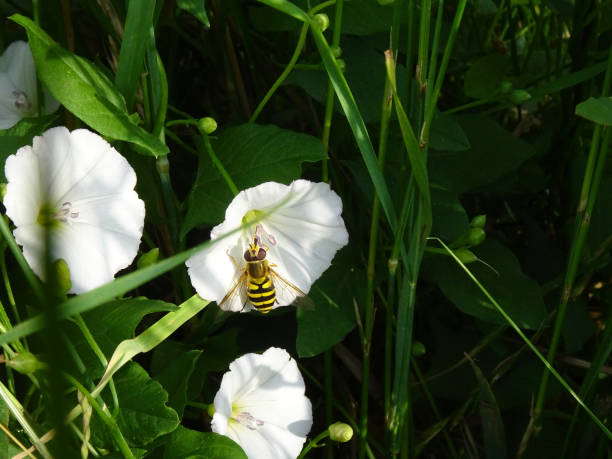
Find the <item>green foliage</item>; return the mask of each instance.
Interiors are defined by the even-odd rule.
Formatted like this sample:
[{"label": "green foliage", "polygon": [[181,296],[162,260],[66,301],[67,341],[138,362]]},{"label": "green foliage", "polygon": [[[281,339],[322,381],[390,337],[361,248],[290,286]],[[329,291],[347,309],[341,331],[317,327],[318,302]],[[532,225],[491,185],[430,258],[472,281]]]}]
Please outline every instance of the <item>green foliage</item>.
[{"label": "green foliage", "polygon": [[[7,157],[54,125],[92,129],[105,137],[132,165],[147,212],[137,261],[106,284],[83,294],[66,296],[64,286],[41,283],[28,266],[7,218],[0,219],[0,342],[5,363],[0,385],[0,423],[38,457],[90,451],[89,457],[145,457],[155,459],[246,458],[240,445],[211,431],[212,404],[224,373],[238,356],[281,346],[297,359],[313,409],[313,427],[304,445],[307,457],[355,454],[359,457],[604,457],[609,451],[611,408],[604,401],[611,388],[606,365],[612,353],[612,258],[612,167],[609,162],[612,68],[610,2],[499,0],[398,0],[123,1],[39,2],[6,1],[0,7],[5,16],[0,45],[27,38],[35,61],[40,91],[49,91],[63,106],[53,115],[27,117],[0,133],[0,182]],[[223,220],[228,204],[238,192],[271,180],[287,184],[298,178],[328,182],[341,199],[350,242],[308,291],[309,300],[265,314],[231,314],[195,294],[183,262],[206,245],[210,228]],[[349,444],[315,451],[333,422],[350,423],[355,433]],[[19,82],[0,81],[3,110],[19,109]],[[12,439],[0,433],[0,458],[22,452]],[[96,407],[88,423],[89,405],[77,390]],[[306,215],[302,231],[311,227]]]}]

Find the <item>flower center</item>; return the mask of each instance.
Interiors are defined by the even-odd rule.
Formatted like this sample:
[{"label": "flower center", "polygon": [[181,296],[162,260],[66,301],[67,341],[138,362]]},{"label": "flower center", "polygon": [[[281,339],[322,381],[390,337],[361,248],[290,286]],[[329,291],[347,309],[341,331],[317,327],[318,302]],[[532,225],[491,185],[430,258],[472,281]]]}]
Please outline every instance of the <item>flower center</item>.
[{"label": "flower center", "polygon": [[251,430],[257,430],[264,425],[263,421],[256,418],[247,412],[240,412],[232,416],[232,419],[238,422],[246,427]]},{"label": "flower center", "polygon": [[38,214],[37,221],[43,228],[52,229],[58,228],[60,223],[66,223],[70,224],[79,216],[79,212],[74,210],[71,202],[64,202],[59,210],[54,206],[48,203],[43,203]]},{"label": "flower center", "polygon": [[264,211],[260,210],[248,210],[244,215],[242,219],[242,224],[249,224],[253,222],[261,219],[265,213]]},{"label": "flower center", "polygon": [[32,111],[32,104],[28,96],[25,92],[21,91],[13,91],[12,94],[14,106],[19,110],[29,115]]}]

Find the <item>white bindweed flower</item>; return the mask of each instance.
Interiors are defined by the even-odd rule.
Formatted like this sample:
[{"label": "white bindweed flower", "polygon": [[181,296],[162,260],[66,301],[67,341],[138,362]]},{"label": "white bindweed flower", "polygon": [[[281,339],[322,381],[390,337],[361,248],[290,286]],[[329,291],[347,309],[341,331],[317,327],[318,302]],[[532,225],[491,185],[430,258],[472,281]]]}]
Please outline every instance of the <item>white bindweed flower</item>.
[{"label": "white bindweed flower", "polygon": [[112,280],[117,271],[128,266],[136,256],[143,230],[145,208],[135,191],[136,175],[126,159],[99,135],[84,129],[69,132],[64,126],[47,130],[39,137],[34,137],[32,146],[25,146],[6,159],[5,172],[8,182],[4,199],[7,214],[16,226],[13,234],[18,244],[22,245],[25,258],[38,277],[44,278],[44,250],[45,230],[50,232],[50,260],[64,259],[70,270],[72,286],[69,293],[82,293]]},{"label": "white bindweed flower", "polygon": [[260,355],[251,353],[242,356],[230,364],[230,371],[224,374],[220,388],[214,399],[215,412],[211,425],[214,432],[227,436],[240,445],[250,459],[282,459],[296,458],[300,452],[312,425],[312,409],[310,401],[305,395],[305,385],[296,363],[284,349],[270,348]]},{"label": "white bindweed flower", "polygon": [[[8,46],[0,58],[0,129],[8,129],[14,125],[23,118],[37,115],[38,103],[38,94],[35,65],[29,45],[23,41],[15,41]],[[46,113],[51,113],[57,109],[59,104],[49,94],[45,94]]]},{"label": "white bindweed flower", "polygon": [[276,307],[289,305],[299,296],[308,292],[311,286],[330,265],[336,251],[348,243],[348,234],[341,216],[342,202],[336,193],[332,191],[327,183],[316,183],[305,180],[295,180],[289,186],[271,181],[242,191],[235,197],[226,210],[225,221],[211,229],[211,241],[247,223],[254,223],[209,246],[187,260],[186,264],[191,281],[197,292],[203,298],[216,301],[224,309],[232,311],[246,311],[254,309],[247,293],[245,269],[250,241],[256,240],[257,246],[265,249],[264,256],[273,272],[271,276],[275,289],[275,301],[259,311],[265,312]]}]

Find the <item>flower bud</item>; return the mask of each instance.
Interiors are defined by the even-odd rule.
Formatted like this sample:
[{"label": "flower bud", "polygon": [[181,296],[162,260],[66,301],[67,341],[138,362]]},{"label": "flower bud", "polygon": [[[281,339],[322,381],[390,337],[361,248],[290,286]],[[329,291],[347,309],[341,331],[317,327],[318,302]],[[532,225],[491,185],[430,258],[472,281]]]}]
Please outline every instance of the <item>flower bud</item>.
[{"label": "flower bud", "polygon": [[484,227],[486,223],[486,215],[482,214],[476,216],[471,220],[470,225],[471,227],[476,228],[484,228]]},{"label": "flower bud", "polygon": [[4,200],[4,196],[6,193],[6,188],[7,184],[5,183],[0,183],[0,199]]},{"label": "flower bud", "polygon": [[217,121],[210,117],[203,117],[205,118],[201,118],[198,122],[198,128],[202,131],[207,134],[211,134],[216,131],[218,124],[217,126]]},{"label": "flower bud", "polygon": [[336,422],[329,426],[328,430],[329,434],[331,440],[343,443],[350,441],[353,435],[353,430],[351,426],[345,423],[341,422]]},{"label": "flower bud", "polygon": [[320,31],[325,31],[329,26],[329,19],[328,15],[323,13],[319,13],[314,16],[314,21],[317,26],[322,30]]},{"label": "flower bud", "polygon": [[462,263],[467,264],[474,262],[478,260],[478,257],[471,251],[465,248],[461,248],[463,249],[458,249],[453,252]]},{"label": "flower bud", "polygon": [[207,414],[212,418],[214,416],[215,412],[215,408],[214,403],[212,403],[208,405]]},{"label": "flower bud", "polygon": [[486,235],[485,231],[481,228],[471,228],[469,231],[468,238],[468,242],[470,246],[477,246],[484,242]]},{"label": "flower bud", "polygon": [[39,361],[35,355],[27,351],[23,351],[19,353],[13,358],[7,362],[6,361],[6,365],[20,373],[25,374],[30,374],[38,370],[47,367],[43,362]]},{"label": "flower bud", "polygon": [[159,257],[159,248],[156,247],[145,253],[138,259],[137,264],[138,269],[144,268],[153,264],[157,262]]},{"label": "flower bud", "polygon": [[522,89],[512,91],[508,96],[508,99],[514,104],[518,105],[530,99],[531,99],[531,95],[526,91]]},{"label": "flower bud", "polygon": [[412,344],[412,348],[411,352],[413,356],[418,357],[423,355],[427,352],[426,351],[425,345],[421,342],[417,340],[414,340]]},{"label": "flower bud", "polygon": [[342,54],[342,49],[340,46],[336,45],[335,45],[330,48],[335,58],[339,58]]}]

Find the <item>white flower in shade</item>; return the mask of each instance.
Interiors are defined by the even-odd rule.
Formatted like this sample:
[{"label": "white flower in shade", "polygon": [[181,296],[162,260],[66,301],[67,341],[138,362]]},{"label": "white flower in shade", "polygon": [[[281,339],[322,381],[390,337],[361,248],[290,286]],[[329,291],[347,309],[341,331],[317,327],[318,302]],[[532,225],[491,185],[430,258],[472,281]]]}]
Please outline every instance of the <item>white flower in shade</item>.
[{"label": "white flower in shade", "polygon": [[273,459],[296,458],[300,452],[312,425],[312,409],[310,401],[305,395],[305,385],[296,363],[284,349],[270,348],[260,355],[251,353],[242,356],[230,364],[230,371],[223,376],[220,388],[214,399],[215,412],[211,425],[214,432],[227,436],[240,445],[250,459]]},{"label": "white flower in shade", "polygon": [[[37,115],[38,105],[38,94],[35,65],[29,45],[23,41],[17,41],[10,44],[0,58],[0,129],[8,129],[14,125],[23,118]],[[51,113],[57,109],[59,104],[49,94],[45,94],[46,113]]]},{"label": "white flower in shade", "polygon": [[136,255],[142,234],[145,214],[144,204],[134,190],[136,175],[126,159],[97,134],[84,129],[69,132],[65,127],[55,127],[33,139],[33,145],[20,148],[17,153],[8,157],[5,166],[5,174],[8,181],[4,202],[7,214],[16,226],[13,234],[18,244],[22,245],[25,258],[35,273],[43,279],[44,273],[44,250],[45,230],[50,232],[50,260],[64,259],[70,269],[72,286],[69,293],[82,293],[112,280],[117,271],[128,266]]},{"label": "white flower in shade", "polygon": [[[261,297],[268,298],[267,291],[275,287],[275,300],[263,309],[258,306],[259,311],[265,312],[276,307],[289,305],[298,297],[307,293],[312,285],[330,265],[336,251],[348,243],[348,234],[341,216],[342,202],[326,183],[316,183],[305,180],[296,180],[287,186],[276,182],[268,182],[242,191],[235,197],[226,210],[225,221],[211,230],[211,241],[247,223],[246,227],[209,246],[187,260],[186,264],[191,281],[197,292],[203,298],[216,301],[224,309],[232,311],[247,311],[255,308],[246,289],[257,288]],[[265,288],[266,284],[261,281],[256,286],[247,281],[245,271],[250,247],[255,260],[258,252],[264,256],[272,272],[271,278],[274,287]],[[248,247],[255,239],[255,246]]]}]

